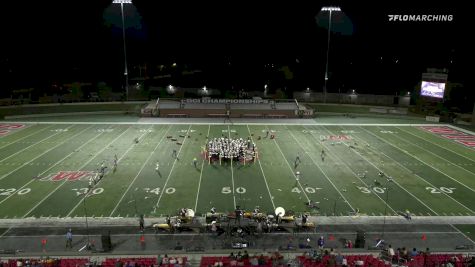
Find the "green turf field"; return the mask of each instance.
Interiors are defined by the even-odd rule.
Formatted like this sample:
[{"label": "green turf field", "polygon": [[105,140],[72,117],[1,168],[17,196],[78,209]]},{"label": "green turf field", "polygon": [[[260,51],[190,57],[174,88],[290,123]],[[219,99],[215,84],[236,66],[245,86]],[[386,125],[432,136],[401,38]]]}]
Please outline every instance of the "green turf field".
[{"label": "green turf field", "polygon": [[[279,125],[166,125],[113,123],[95,124],[60,123],[56,124],[27,124],[18,129],[8,129],[8,123],[3,123],[3,129],[7,129],[0,138],[0,218],[59,217],[89,216],[102,217],[132,217],[142,213],[147,217],[174,214],[181,208],[192,208],[199,214],[207,212],[213,206],[223,212],[232,211],[236,204],[247,210],[259,205],[262,210],[270,212],[280,206],[293,211],[324,215],[349,215],[355,212],[372,216],[393,215],[408,210],[414,215],[449,216],[475,215],[475,154],[472,148],[445,138],[416,126]],[[255,163],[241,164],[237,163],[209,164],[201,152],[207,137],[221,137],[221,135],[246,138],[251,135],[258,148],[259,158]],[[94,177],[103,162],[109,168],[106,174],[87,195],[89,177]],[[318,203],[318,209],[308,209],[305,204],[309,199]],[[276,139],[264,138],[266,130],[276,133]],[[115,154],[119,162],[116,171],[112,170]],[[301,163],[295,168],[295,158],[300,153]],[[198,157],[198,168],[193,167],[193,157]],[[171,156],[175,148],[179,161]],[[299,181],[295,179],[296,170],[301,173]],[[157,159],[160,165],[158,173],[155,168]],[[136,136],[140,140],[137,144],[133,141]],[[322,148],[326,153],[322,161]],[[169,136],[179,139],[173,142]],[[386,174],[380,178],[379,172]]]}]

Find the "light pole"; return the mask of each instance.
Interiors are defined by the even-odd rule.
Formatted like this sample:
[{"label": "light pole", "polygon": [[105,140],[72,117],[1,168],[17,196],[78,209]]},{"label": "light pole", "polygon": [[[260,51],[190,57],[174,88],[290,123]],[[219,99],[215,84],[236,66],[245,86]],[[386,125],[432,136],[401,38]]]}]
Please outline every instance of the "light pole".
[{"label": "light pole", "polygon": [[121,6],[122,29],[123,41],[124,61],[124,69],[125,83],[126,97],[126,101],[128,101],[128,74],[127,61],[126,48],[125,31],[124,14],[123,9],[123,5],[126,4],[132,4],[132,0],[113,0],[113,4],[120,4]]},{"label": "light pole", "polygon": [[326,6],[321,8],[321,11],[328,11],[329,13],[329,19],[328,32],[327,43],[326,62],[325,73],[324,92],[324,103],[326,103],[327,93],[328,70],[329,60],[330,39],[331,28],[331,24],[332,12],[334,11],[336,12],[341,11],[340,7],[332,6]]}]

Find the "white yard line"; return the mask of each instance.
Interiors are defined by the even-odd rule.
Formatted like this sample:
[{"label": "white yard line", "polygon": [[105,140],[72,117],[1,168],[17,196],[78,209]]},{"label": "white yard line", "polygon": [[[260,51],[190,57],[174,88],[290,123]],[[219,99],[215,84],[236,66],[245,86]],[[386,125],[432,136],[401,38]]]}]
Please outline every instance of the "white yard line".
[{"label": "white yard line", "polygon": [[[74,151],[55,163],[45,170],[37,175],[39,176],[43,175],[45,173],[56,166],[60,163],[67,159],[70,156],[76,152]],[[13,193],[8,196],[4,199],[0,201],[0,205],[1,204],[11,197],[15,195],[15,193],[19,191],[30,184],[31,183],[35,181],[35,179],[31,179],[31,180],[18,189]],[[80,149],[92,140],[99,136],[101,134],[98,134],[98,135],[74,150],[76,150]],[[91,128],[93,126],[89,126],[91,127],[84,129],[86,130]],[[75,135],[75,136],[84,131],[84,130]],[[61,143],[68,141],[66,140]]]},{"label": "white yard line", "polygon": [[174,167],[176,163],[181,151],[184,146],[187,139],[187,136],[190,130],[192,125],[190,125],[186,134],[185,135],[184,140],[180,148],[172,165],[171,169],[163,187],[156,204],[155,207],[158,208],[159,206],[159,204],[164,192],[166,191],[166,186],[169,180],[174,169]]},{"label": "white yard line", "polygon": [[[356,178],[362,182],[367,188],[371,188],[350,168],[349,164],[338,156],[337,157],[337,153],[331,152],[331,149],[330,149],[322,142],[314,136],[314,133],[311,133],[312,137],[324,147],[328,149],[326,150],[329,151],[334,157],[338,158],[338,161],[344,163],[348,170],[350,170]],[[393,211],[393,213],[397,214],[397,212],[384,200],[373,190],[371,190],[372,194],[373,194],[381,200],[387,207]]]},{"label": "white yard line", "polygon": [[[233,168],[233,159],[232,157],[230,161],[231,166],[231,170],[232,186],[233,196],[234,204],[234,208],[238,207],[236,206],[235,189],[234,177]],[[229,124],[228,126],[228,135],[229,139],[231,139],[230,130]]]},{"label": "white yard line", "polygon": [[[70,217],[71,215],[75,210],[81,203],[86,197],[88,197],[90,192],[89,192],[85,194],[81,199],[70,211],[65,217]],[[135,147],[135,144],[133,144],[118,158],[117,163],[121,163],[119,162],[126,156],[131,149]],[[138,140],[141,140],[143,137],[144,136],[150,133],[152,131],[145,131],[139,138],[138,136]],[[94,187],[98,186],[101,183],[102,179],[98,181],[98,183],[94,185]],[[122,132],[121,136],[123,134]],[[149,130],[151,130],[150,128]],[[116,140],[115,138],[114,140]],[[107,145],[106,147],[108,147]],[[124,132],[125,134],[125,131]]]},{"label": "white yard line", "polygon": [[381,139],[381,138],[370,131],[365,129],[362,127],[360,127],[360,128],[374,136],[383,141],[389,145],[396,148],[411,157],[416,159],[425,165],[444,175],[454,181],[470,190],[470,191],[475,192],[475,190],[459,181],[455,179],[449,175],[436,168],[429,164],[428,164],[419,158],[417,156],[413,155],[407,151],[396,146],[389,142],[384,139]]},{"label": "white yard line", "polygon": [[155,152],[156,150],[166,137],[168,132],[171,128],[171,126],[170,125],[160,140],[154,148],[150,153],[146,160],[142,165],[139,171],[127,188],[126,190],[121,197],[114,208],[113,209],[110,214],[109,217],[112,217],[113,213],[116,211],[123,199],[130,189],[145,167],[147,163]]},{"label": "white yard line", "polygon": [[[297,179],[296,175],[294,171],[288,162],[280,147],[276,141],[277,140],[273,139],[274,143],[277,147],[280,152],[282,157],[287,164],[292,174],[296,180],[298,184],[302,190],[303,193],[307,200],[307,202],[310,202],[310,200],[303,187],[300,182],[300,180],[297,180]],[[266,128],[268,131],[267,125]]]},{"label": "white yard line", "polygon": [[[202,178],[203,171],[204,165],[205,160],[207,160],[205,157],[202,161],[201,168],[200,172],[199,181],[197,192],[195,204],[194,210],[196,213],[197,209],[198,201],[199,197],[200,189]],[[208,144],[210,128],[211,125],[208,125],[207,137],[205,147]]]},{"label": "white yard line", "polygon": [[54,126],[52,125],[47,127],[46,127],[43,129],[38,130],[28,135],[18,139],[10,143],[8,143],[5,145],[0,147],[0,149],[4,149],[2,148],[9,146],[18,142],[33,135],[37,134],[46,130]]},{"label": "white yard line", "polygon": [[20,166],[5,174],[0,177],[0,180],[2,180],[7,177],[11,174],[26,166],[30,163],[44,155],[54,149],[63,144],[67,141],[83,132],[88,129],[92,127],[92,126],[89,127],[84,129],[70,137],[69,137],[64,141],[63,141],[52,147],[46,150],[42,153],[25,163],[21,164]]},{"label": "white yard line", "polygon": [[[273,210],[277,209],[274,203],[272,195],[270,191],[269,186],[267,182],[267,180],[264,172],[259,158],[257,158],[258,163],[264,180],[266,186],[271,202],[273,206]],[[250,130],[248,125],[246,125],[250,136],[253,143],[254,143],[254,141]],[[254,155],[255,157],[259,155]]]},{"label": "white yard line", "polygon": [[453,225],[454,224],[449,224],[452,228],[462,235],[468,240],[474,244],[475,244],[475,241],[473,240],[460,230]]},{"label": "white yard line", "polygon": [[[426,141],[432,144],[451,152],[460,156],[470,161],[475,162],[475,160],[467,157],[455,151],[450,149],[449,146],[445,147],[441,145],[431,141],[422,137],[417,134],[414,134],[401,128],[402,127],[395,127],[409,134]],[[440,138],[441,136],[426,130],[423,131],[436,137]],[[445,139],[442,140],[446,140],[449,142],[458,144],[458,142],[455,142],[451,140]],[[422,133],[422,130],[418,130],[421,131]],[[473,153],[473,151],[470,152]]]},{"label": "white yard line", "polygon": [[[458,201],[446,193],[442,191],[441,192],[441,193],[466,209],[474,214],[475,214],[475,211],[474,211]],[[400,163],[398,162],[400,161],[395,160],[391,157],[385,154],[384,152],[380,151],[378,152],[380,153],[389,159],[390,159],[402,168],[409,172],[410,173],[412,173],[413,172]],[[437,187],[422,177],[415,173],[413,173],[414,175],[422,181],[434,188],[438,188]],[[377,138],[383,141],[386,141],[381,138],[375,135],[373,135]],[[369,148],[375,152],[377,152],[371,148],[371,147]]]},{"label": "white yard line", "polygon": [[[410,195],[420,203],[436,215],[440,215],[436,212],[421,200],[413,194],[403,187],[393,178],[392,181],[403,190]],[[352,152],[353,151],[357,154],[363,159],[379,171],[384,173],[383,171],[365,157],[355,150],[353,148]],[[330,132],[329,130],[324,127],[328,132]],[[362,140],[361,138],[358,139]],[[365,143],[367,143],[366,141]]]},{"label": "white yard line", "polygon": [[[48,139],[49,139],[57,135],[66,132],[57,132],[39,141],[24,148],[14,153],[7,157],[0,160],[0,162],[2,162],[30,148],[31,147],[41,143]],[[68,129],[74,126],[75,125],[70,125],[70,126],[65,129]]]},{"label": "white yard line", "polygon": [[[456,164],[442,157],[441,157],[435,153],[424,148],[419,145],[409,141],[405,139],[403,139],[396,135],[393,135],[397,138],[414,146],[416,146],[425,151],[447,162],[454,166],[459,168],[467,172],[470,172],[471,174],[475,174],[475,173]],[[399,129],[407,133],[407,132],[397,127],[397,129]],[[414,136],[413,134],[409,133],[410,134]]]},{"label": "white yard line", "polygon": [[319,165],[311,155],[301,144],[298,140],[293,134],[291,130],[290,130],[286,127],[292,137],[296,142],[300,148],[304,151],[313,162],[328,181],[333,187],[352,210],[354,212],[355,210],[351,204],[341,192],[335,185],[328,176],[325,172]]},{"label": "white yard line", "polygon": [[[27,217],[30,213],[40,205],[48,198],[54,193],[68,181],[66,180],[60,184],[53,190],[47,195],[42,199],[32,208],[23,216],[23,218]],[[78,170],[78,171],[82,169],[84,167],[107,148],[111,144],[126,132],[131,127],[129,127],[121,134],[112,141],[107,145],[102,148],[98,153],[94,154],[94,156],[89,158],[89,160],[76,170]],[[102,134],[106,133],[104,132],[102,132],[93,139],[88,140],[87,144],[88,143],[96,138]]]}]

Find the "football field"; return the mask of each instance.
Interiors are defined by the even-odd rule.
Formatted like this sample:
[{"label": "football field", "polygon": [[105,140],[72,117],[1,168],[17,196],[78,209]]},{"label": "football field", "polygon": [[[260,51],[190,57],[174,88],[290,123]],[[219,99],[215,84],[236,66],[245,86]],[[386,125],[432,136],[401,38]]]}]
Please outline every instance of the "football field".
[{"label": "football field", "polygon": [[[475,136],[468,132],[443,125],[336,125],[178,124],[86,123],[0,123],[0,218],[60,217],[135,217],[140,213],[150,218],[176,214],[180,208],[191,208],[198,214],[207,213],[213,206],[220,212],[232,212],[236,205],[249,211],[259,206],[262,211],[272,213],[279,206],[296,213],[307,212],[312,214],[346,216],[356,214],[372,216],[395,215],[408,211],[414,216],[475,216]],[[208,162],[203,151],[207,138],[224,137],[252,139],[259,151],[256,162]],[[99,180],[100,167],[105,167],[105,175]],[[306,204],[309,200],[317,204],[310,209]],[[88,189],[91,178],[98,180]],[[275,138],[265,137],[268,130]],[[197,167],[193,163],[194,158],[198,159]],[[114,169],[115,157],[118,165]],[[177,158],[172,155],[175,149]]]}]

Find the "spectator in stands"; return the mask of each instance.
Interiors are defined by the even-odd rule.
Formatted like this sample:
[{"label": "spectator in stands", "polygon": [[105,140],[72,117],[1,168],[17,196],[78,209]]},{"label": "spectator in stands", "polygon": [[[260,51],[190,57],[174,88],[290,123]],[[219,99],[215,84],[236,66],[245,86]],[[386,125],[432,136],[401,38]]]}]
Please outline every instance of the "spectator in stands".
[{"label": "spectator in stands", "polygon": [[169,264],[169,259],[167,255],[166,253],[162,259],[162,265],[167,264]]},{"label": "spectator in stands", "polygon": [[341,267],[343,260],[344,257],[340,254],[342,253],[338,253],[338,254],[335,258],[336,263],[339,267],[340,265]]},{"label": "spectator in stands", "polygon": [[264,254],[261,254],[258,259],[258,264],[259,266],[266,265],[266,261],[263,255]]},{"label": "spectator in stands", "polygon": [[232,251],[229,256],[230,261],[231,260],[235,260],[236,258],[236,257]]},{"label": "spectator in stands", "polygon": [[388,256],[390,261],[393,262],[395,258],[395,252],[391,245],[389,245],[387,251]]},{"label": "spectator in stands", "polygon": [[256,257],[252,257],[250,260],[251,267],[252,266],[258,266],[259,264],[257,257],[255,256]]},{"label": "spectator in stands", "polygon": [[172,257],[170,257],[169,262],[169,264],[173,266],[173,264],[174,266],[177,262],[176,258]]},{"label": "spectator in stands", "polygon": [[162,258],[160,254],[157,256],[157,264],[159,267],[162,263]]},{"label": "spectator in stands", "polygon": [[416,248],[413,248],[412,252],[411,253],[411,257],[414,257],[418,255],[419,254]]},{"label": "spectator in stands", "polygon": [[244,250],[244,253],[242,257],[244,260],[249,259],[249,255],[247,251],[248,250]]},{"label": "spectator in stands", "polygon": [[336,260],[334,255],[331,255],[330,258],[329,258],[326,266],[331,267],[335,267],[336,265]]}]

